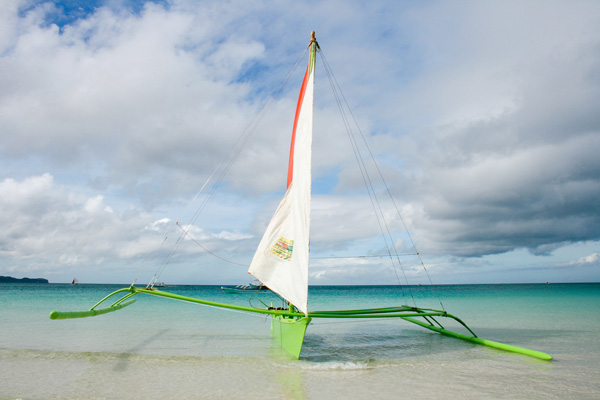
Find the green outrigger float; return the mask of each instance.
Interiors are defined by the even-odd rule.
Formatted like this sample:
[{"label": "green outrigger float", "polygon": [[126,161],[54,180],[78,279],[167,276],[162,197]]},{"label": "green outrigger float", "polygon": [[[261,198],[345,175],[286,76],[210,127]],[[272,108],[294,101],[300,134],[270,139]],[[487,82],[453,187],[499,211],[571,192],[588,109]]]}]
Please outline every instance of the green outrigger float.
[{"label": "green outrigger float", "polygon": [[[151,283],[145,288],[133,286],[120,289],[106,296],[88,310],[71,312],[51,311],[50,319],[62,319],[91,317],[116,311],[134,303],[138,294],[150,295],[226,309],[271,316],[271,334],[291,356],[299,359],[306,330],[312,319],[369,319],[392,318],[401,319],[441,334],[474,343],[550,361],[552,356],[542,352],[479,338],[462,320],[444,311],[405,305],[380,308],[370,308],[349,310],[317,311],[308,310],[308,275],[311,189],[311,158],[315,59],[319,48],[313,31],[308,49],[310,56],[298,101],[293,130],[288,170],[287,190],[267,228],[250,265],[249,272],[264,285],[283,298],[288,305],[284,308],[257,308],[221,303],[189,297],[155,289]],[[454,320],[464,327],[469,334],[458,333],[447,329],[439,322],[443,319]],[[390,258],[399,257],[392,240],[386,240]],[[370,187],[369,196],[375,196],[375,191]],[[378,217],[383,216],[383,212],[375,210]],[[362,165],[360,173],[367,174]],[[372,198],[372,205],[379,203]],[[380,226],[387,222],[379,220]],[[356,139],[351,139],[354,147]]]}]

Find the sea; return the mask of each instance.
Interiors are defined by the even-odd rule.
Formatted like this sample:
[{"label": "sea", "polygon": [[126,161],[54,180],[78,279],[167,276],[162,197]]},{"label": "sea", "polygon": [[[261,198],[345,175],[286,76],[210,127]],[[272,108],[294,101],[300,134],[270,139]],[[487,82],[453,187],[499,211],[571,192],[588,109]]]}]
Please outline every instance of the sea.
[{"label": "sea", "polygon": [[[542,351],[553,355],[552,362],[474,344],[435,333],[403,320],[315,320],[309,325],[300,359],[289,359],[270,337],[270,318],[265,316],[224,310],[140,294],[135,303],[118,311],[96,317],[67,320],[50,320],[51,310],[71,311],[87,309],[119,286],[94,284],[0,284],[0,399],[393,399],[600,399],[600,283],[550,284],[445,285],[429,286],[314,286],[309,289],[309,309],[317,310],[380,307],[406,304],[445,310],[463,320],[479,337]],[[257,307],[280,302],[272,293],[236,294],[225,293],[219,286],[172,286],[164,289],[179,294],[221,302]],[[442,321],[446,328],[463,332],[458,324]]]}]

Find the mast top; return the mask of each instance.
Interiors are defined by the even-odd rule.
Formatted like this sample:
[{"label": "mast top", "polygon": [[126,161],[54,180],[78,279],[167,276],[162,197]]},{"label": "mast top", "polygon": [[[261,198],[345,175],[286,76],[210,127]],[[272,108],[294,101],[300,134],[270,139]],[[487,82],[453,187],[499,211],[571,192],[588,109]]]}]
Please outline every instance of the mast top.
[{"label": "mast top", "polygon": [[320,48],[315,36],[315,31],[311,31],[311,39],[309,43],[309,47],[314,44],[315,45],[314,47],[315,49],[319,49]]}]

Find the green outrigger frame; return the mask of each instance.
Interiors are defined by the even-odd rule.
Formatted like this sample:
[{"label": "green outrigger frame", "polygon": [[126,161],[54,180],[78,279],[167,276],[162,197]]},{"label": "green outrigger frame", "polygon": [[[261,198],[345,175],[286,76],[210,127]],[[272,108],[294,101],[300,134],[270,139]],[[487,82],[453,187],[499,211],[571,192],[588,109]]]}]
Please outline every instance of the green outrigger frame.
[{"label": "green outrigger frame", "polygon": [[[419,308],[405,305],[393,307],[330,311],[309,311],[308,316],[296,311],[293,306],[286,310],[267,308],[263,309],[215,302],[176,294],[155,289],[141,288],[132,286],[117,290],[106,296],[86,311],[73,311],[69,312],[53,311],[49,314],[51,319],[65,319],[91,317],[116,311],[132,304],[137,300],[132,297],[138,294],[144,294],[232,310],[268,315],[272,317],[271,329],[272,335],[279,343],[283,349],[293,357],[299,359],[306,330],[312,318],[354,319],[399,318],[444,335],[474,343],[529,356],[544,360],[553,360],[551,355],[538,351],[516,346],[479,338],[462,320],[453,315],[441,310]],[[446,329],[439,323],[438,318],[449,318],[454,320],[464,327],[469,332],[471,336]],[[107,307],[101,308],[111,297],[122,295]]]}]

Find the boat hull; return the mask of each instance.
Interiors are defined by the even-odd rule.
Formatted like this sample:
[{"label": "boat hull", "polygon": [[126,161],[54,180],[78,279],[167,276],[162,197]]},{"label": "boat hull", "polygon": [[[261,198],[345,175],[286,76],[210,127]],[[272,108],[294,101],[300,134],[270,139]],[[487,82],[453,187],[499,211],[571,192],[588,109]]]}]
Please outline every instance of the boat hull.
[{"label": "boat hull", "polygon": [[284,350],[297,360],[300,356],[305,334],[307,327],[313,318],[307,317],[301,317],[278,315],[272,317],[271,326],[271,332],[272,336]]}]

